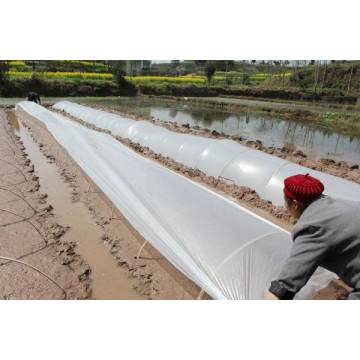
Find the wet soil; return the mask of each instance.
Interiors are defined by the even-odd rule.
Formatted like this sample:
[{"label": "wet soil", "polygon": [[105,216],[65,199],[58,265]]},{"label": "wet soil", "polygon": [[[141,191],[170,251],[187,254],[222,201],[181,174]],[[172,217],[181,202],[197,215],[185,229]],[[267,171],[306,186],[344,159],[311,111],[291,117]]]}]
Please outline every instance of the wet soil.
[{"label": "wet soil", "polygon": [[118,267],[116,262],[102,242],[103,233],[101,227],[94,222],[85,206],[80,202],[74,202],[72,198],[73,197],[72,190],[61,178],[56,166],[52,161],[48,161],[32,138],[27,130],[20,125],[18,129],[25,148],[35,167],[35,173],[39,178],[40,188],[48,195],[47,199],[56,210],[54,217],[56,221],[66,224],[69,228],[65,237],[76,239],[76,250],[85,260],[89,265],[91,269],[92,287],[92,298],[97,299],[140,299],[144,298],[133,289],[126,273]]},{"label": "wet soil", "polygon": [[47,195],[41,192],[39,179],[22,141],[14,132],[19,130],[19,124],[13,116],[0,109],[0,256],[18,260],[35,267],[51,278],[56,284],[29,266],[12,261],[0,259],[0,299],[87,299],[91,293],[90,267],[76,251],[76,246],[72,238],[67,236],[68,228],[55,219],[55,210],[48,202]]},{"label": "wet soil", "polygon": [[[30,132],[33,141],[35,141],[42,154],[51,163],[58,168],[60,176],[66,183],[71,192],[71,202],[76,204],[80,203],[91,217],[91,221],[97,225],[101,231],[100,244],[106,250],[118,267],[125,275],[129,283],[139,296],[148,299],[194,299],[198,296],[200,289],[176,269],[154,248],[147,243],[138,258],[139,250],[144,243],[144,239],[140,235],[127,221],[100,190],[81,170],[68,154],[56,141],[48,131],[45,126],[36,119],[20,111],[17,114],[26,129]],[[86,259],[88,249],[83,254],[81,249],[84,242],[80,239],[79,244],[79,250]],[[76,223],[81,229],[85,226],[79,223],[83,220],[77,219]],[[60,197],[65,189],[59,188]],[[92,264],[97,266],[97,259]],[[60,202],[58,207],[64,206]]]}]

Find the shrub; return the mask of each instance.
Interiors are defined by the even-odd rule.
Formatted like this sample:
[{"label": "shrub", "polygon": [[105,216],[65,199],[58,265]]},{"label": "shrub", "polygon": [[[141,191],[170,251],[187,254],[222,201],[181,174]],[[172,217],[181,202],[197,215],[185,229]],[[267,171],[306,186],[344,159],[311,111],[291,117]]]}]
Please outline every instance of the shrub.
[{"label": "shrub", "polygon": [[87,96],[92,94],[93,90],[93,88],[91,86],[87,85],[81,85],[78,87],[78,91],[77,91],[79,95]]},{"label": "shrub", "polygon": [[136,94],[131,86],[134,86],[126,81],[123,85],[123,87],[117,85],[114,81],[102,80],[85,80],[78,82],[71,81],[62,79],[58,80],[45,80],[38,76],[35,75],[30,78],[18,78],[7,80],[4,85],[2,95],[8,97],[25,97],[29,91],[36,91],[42,96],[118,96],[116,95],[132,96]]},{"label": "shrub", "polygon": [[242,76],[242,84],[244,85],[248,85],[250,82],[250,76],[248,74],[244,73]]},{"label": "shrub", "polygon": [[136,84],[147,84],[149,85],[154,84],[169,83],[184,84],[186,83],[191,84],[198,83],[196,84],[201,84],[205,83],[205,78],[204,76],[188,75],[184,76],[147,76],[125,77],[126,79],[130,80]]},{"label": "shrub", "polygon": [[215,66],[207,65],[209,66],[206,66],[205,72],[208,83],[209,85],[211,82],[211,80],[214,75],[216,70]]},{"label": "shrub", "polygon": [[216,89],[202,86],[190,85],[182,85],[166,84],[157,86],[149,85],[139,85],[139,89],[141,93],[145,94],[160,95],[183,96],[217,96],[218,93]]},{"label": "shrub", "polygon": [[0,94],[1,94],[6,83],[7,78],[8,66],[8,62],[6,61],[0,61]]},{"label": "shrub", "polygon": [[117,71],[116,76],[116,80],[118,87],[118,88],[120,95],[130,94],[132,96],[136,95],[138,91],[137,87],[132,83],[126,79],[125,79],[123,70],[120,67]]}]

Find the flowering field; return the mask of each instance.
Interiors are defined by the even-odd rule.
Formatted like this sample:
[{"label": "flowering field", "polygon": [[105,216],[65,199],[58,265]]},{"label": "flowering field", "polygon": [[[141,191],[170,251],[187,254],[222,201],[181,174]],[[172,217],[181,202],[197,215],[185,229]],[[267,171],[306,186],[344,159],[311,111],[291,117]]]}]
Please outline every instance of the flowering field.
[{"label": "flowering field", "polygon": [[23,61],[15,60],[13,61],[9,61],[9,66],[12,67],[27,66],[25,62]]},{"label": "flowering field", "polygon": [[144,84],[169,83],[192,84],[201,84],[205,83],[206,79],[204,76],[194,75],[188,75],[184,76],[139,76],[131,77],[127,76],[126,79],[131,81],[135,83],[136,84]]},{"label": "flowering field", "polygon": [[[62,79],[77,80],[113,80],[113,75],[109,73],[101,73],[79,72],[40,72],[35,74],[44,79],[51,79],[58,80]],[[32,76],[33,72],[29,71],[24,71],[10,70],[8,74],[9,74],[10,78],[28,78]]]},{"label": "flowering field", "polygon": [[[142,76],[125,76],[126,79],[138,85],[184,84],[185,85],[205,85],[207,81],[206,77],[204,75],[192,74],[180,76],[154,76],[150,75]],[[45,80],[72,80],[76,81],[83,80],[114,80],[114,76],[110,73],[86,72],[75,71],[71,72],[60,71],[54,72],[36,72],[36,75]],[[264,81],[270,77],[270,74],[262,73],[257,73],[249,75],[238,72],[228,72],[226,75],[225,72],[216,72],[212,79],[212,85],[222,86],[226,83],[235,85],[244,83],[244,75],[252,83],[259,83]],[[12,61],[10,70],[8,73],[11,78],[30,78],[33,74],[33,72],[28,70],[21,70],[26,64],[21,61]],[[272,75],[276,77],[280,75]]]},{"label": "flowering field", "polygon": [[[127,77],[127,79],[139,85],[155,85],[163,83],[176,84],[191,84],[198,85],[205,84],[207,80],[205,76],[199,75],[190,74],[183,76],[141,76]],[[238,83],[242,83],[243,79],[243,74],[241,73],[229,72],[226,76],[225,73],[216,73],[214,77],[213,75],[212,82],[213,85],[223,85],[227,81],[235,84]],[[249,76],[249,80],[255,82],[261,82],[265,80],[269,77],[269,74],[255,74]]]},{"label": "flowering field", "polygon": [[30,70],[30,67],[23,61],[15,60],[13,61],[9,61],[9,64],[10,70],[21,72],[25,72]]}]

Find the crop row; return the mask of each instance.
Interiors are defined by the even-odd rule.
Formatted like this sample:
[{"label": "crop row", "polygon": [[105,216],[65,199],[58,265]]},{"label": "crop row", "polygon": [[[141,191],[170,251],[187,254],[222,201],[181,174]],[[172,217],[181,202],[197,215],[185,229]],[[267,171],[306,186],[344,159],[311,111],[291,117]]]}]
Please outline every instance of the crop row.
[{"label": "crop row", "polygon": [[[41,72],[36,73],[40,78],[49,79],[77,79],[98,80],[113,80],[113,75],[109,73],[101,73],[79,72]],[[30,71],[22,71],[10,70],[8,74],[12,78],[30,78],[34,73]]]}]

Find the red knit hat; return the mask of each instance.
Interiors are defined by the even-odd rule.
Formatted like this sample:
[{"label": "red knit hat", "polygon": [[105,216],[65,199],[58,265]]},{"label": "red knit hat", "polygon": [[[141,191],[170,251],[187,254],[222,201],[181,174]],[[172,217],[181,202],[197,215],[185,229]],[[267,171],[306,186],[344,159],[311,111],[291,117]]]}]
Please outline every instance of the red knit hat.
[{"label": "red knit hat", "polygon": [[309,201],[318,197],[323,193],[324,187],[323,183],[319,180],[307,174],[306,175],[298,174],[299,175],[290,176],[284,180],[284,192],[285,196],[293,200],[296,200],[304,202]]}]

